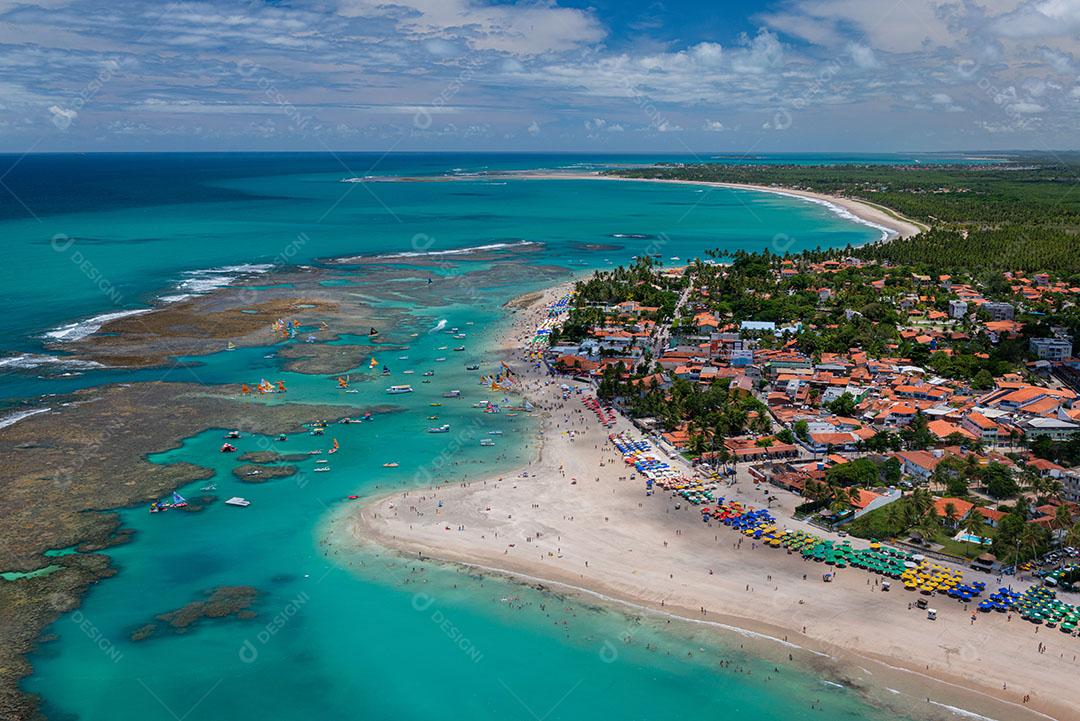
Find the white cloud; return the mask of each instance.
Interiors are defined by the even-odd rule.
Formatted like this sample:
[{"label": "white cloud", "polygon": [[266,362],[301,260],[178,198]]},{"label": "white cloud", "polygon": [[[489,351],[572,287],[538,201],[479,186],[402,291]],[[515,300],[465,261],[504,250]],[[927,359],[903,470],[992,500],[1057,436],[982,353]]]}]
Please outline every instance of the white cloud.
[{"label": "white cloud", "polygon": [[1036,114],[1044,112],[1048,109],[1037,103],[1029,101],[1020,101],[1005,106],[1009,112],[1023,114]]},{"label": "white cloud", "polygon": [[880,67],[880,63],[877,58],[872,48],[859,43],[850,43],[847,48],[852,60],[857,67],[865,69],[874,69]]},{"label": "white cloud", "polygon": [[539,135],[541,132],[541,127],[537,121],[533,120],[527,128],[527,131],[530,135],[535,136]]},{"label": "white cloud", "polygon": [[714,121],[706,119],[703,125],[702,130],[709,132],[721,132],[729,129],[720,121]]},{"label": "white cloud", "polygon": [[1031,37],[1042,38],[1053,36],[1075,36],[1080,33],[1080,0],[1039,0],[1023,3],[1017,8],[996,18],[990,25],[990,30],[996,34],[1004,37],[1017,38]]},{"label": "white cloud", "polygon": [[78,112],[73,109],[61,107],[57,105],[52,105],[47,109],[51,115],[51,121],[58,129],[65,130],[78,118]]},{"label": "white cloud", "polygon": [[460,37],[474,50],[495,50],[527,56],[553,51],[565,51],[602,40],[607,33],[591,11],[560,7],[550,0],[518,5],[498,4],[473,0],[341,0],[338,11],[344,16],[391,20],[401,32],[424,36],[445,37],[450,34]]},{"label": "white cloud", "polygon": [[658,131],[662,133],[673,132],[678,132],[684,130],[681,126],[671,123],[666,120],[662,120],[655,126]]}]

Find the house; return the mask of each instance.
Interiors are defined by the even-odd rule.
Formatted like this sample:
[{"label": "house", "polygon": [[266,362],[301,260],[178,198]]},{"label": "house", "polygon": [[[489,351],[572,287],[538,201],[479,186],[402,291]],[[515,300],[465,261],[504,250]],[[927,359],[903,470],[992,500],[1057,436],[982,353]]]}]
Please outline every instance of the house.
[{"label": "house", "polygon": [[[934,510],[937,517],[943,519],[946,524],[955,529],[959,524],[961,520],[967,517],[974,507],[974,504],[964,499],[952,497],[936,498],[934,504]],[[950,509],[953,513],[950,519],[949,514]]]},{"label": "house", "polygon": [[996,528],[1001,520],[1006,515],[1005,512],[980,506],[974,508],[971,512],[980,515],[983,519],[985,524],[990,526]]},{"label": "house", "polygon": [[922,481],[928,481],[933,474],[940,461],[940,457],[925,451],[904,451],[893,454],[901,464],[903,472]]},{"label": "house", "polygon": [[999,425],[977,411],[970,411],[961,421],[961,427],[971,434],[973,438],[975,438],[989,445],[996,445],[999,437]]}]

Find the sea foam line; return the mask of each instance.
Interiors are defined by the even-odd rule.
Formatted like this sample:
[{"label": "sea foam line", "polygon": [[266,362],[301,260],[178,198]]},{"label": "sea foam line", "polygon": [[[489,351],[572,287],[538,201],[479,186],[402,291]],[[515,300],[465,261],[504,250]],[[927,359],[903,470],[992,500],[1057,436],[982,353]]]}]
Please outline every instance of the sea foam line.
[{"label": "sea foam line", "polygon": [[30,369],[48,365],[56,365],[73,369],[88,369],[105,367],[100,362],[44,354],[26,353],[17,355],[0,358],[0,368]]},{"label": "sea foam line", "polygon": [[[184,278],[175,286],[181,293],[161,296],[157,298],[158,302],[167,304],[177,302],[227,286],[243,276],[269,272],[274,266],[270,264],[238,264],[183,272]],[[144,308],[107,313],[67,324],[46,332],[43,337],[53,341],[68,342],[80,340],[98,331],[105,324],[116,319],[153,312],[154,308]]]},{"label": "sea foam line", "polygon": [[759,192],[765,192],[801,200],[823,206],[841,218],[879,230],[881,234],[879,240],[883,241],[899,235],[898,231],[858,216],[847,209],[829,200],[788,192],[778,189],[751,187],[743,188],[735,185],[729,187]]},{"label": "sea foam line", "polygon": [[176,287],[182,293],[162,296],[157,299],[163,302],[170,303],[185,300],[197,295],[205,294],[229,285],[236,280],[246,275],[260,274],[269,272],[274,266],[270,264],[239,264],[214,268],[189,271],[184,273],[184,279],[179,282]]},{"label": "sea foam line", "polygon": [[42,408],[17,412],[4,417],[0,419],[0,429],[8,427],[28,417],[47,412],[51,410],[51,408]]},{"label": "sea foam line", "polygon": [[541,245],[535,241],[521,240],[515,243],[496,243],[464,248],[435,251],[415,251],[369,256],[373,259],[384,259],[462,255],[487,251],[535,245]]},{"label": "sea foam line", "polygon": [[45,333],[45,337],[51,340],[65,342],[80,340],[92,334],[101,328],[104,324],[117,319],[151,312],[152,308],[144,308],[103,314],[62,326]]}]

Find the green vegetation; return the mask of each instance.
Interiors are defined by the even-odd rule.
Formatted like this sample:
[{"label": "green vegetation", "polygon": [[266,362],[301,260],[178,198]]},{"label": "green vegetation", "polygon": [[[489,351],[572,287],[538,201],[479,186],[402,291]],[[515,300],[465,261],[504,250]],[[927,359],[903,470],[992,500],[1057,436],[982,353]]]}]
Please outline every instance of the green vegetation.
[{"label": "green vegetation", "polygon": [[1080,157],[1070,154],[1062,158],[1031,156],[1019,157],[1008,163],[976,166],[807,166],[665,165],[649,168],[621,169],[608,172],[626,177],[657,178],[770,185],[842,195],[877,203],[934,228],[911,239],[871,245],[854,251],[859,257],[909,265],[931,272],[1018,270],[1055,273],[1072,279],[1080,275],[1080,254],[1075,252],[1080,223],[1080,195],[1071,191],[1080,180]]}]

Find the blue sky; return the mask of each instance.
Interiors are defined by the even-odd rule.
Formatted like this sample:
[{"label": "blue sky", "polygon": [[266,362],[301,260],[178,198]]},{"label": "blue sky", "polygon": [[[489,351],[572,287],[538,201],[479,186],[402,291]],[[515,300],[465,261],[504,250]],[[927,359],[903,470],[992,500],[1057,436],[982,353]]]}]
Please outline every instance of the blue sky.
[{"label": "blue sky", "polygon": [[751,151],[853,151],[1077,148],[1080,135],[1080,0],[776,0],[749,2],[574,0],[356,0],[193,2],[69,0],[0,0],[0,151],[266,149],[305,150],[574,150],[620,152]]}]

